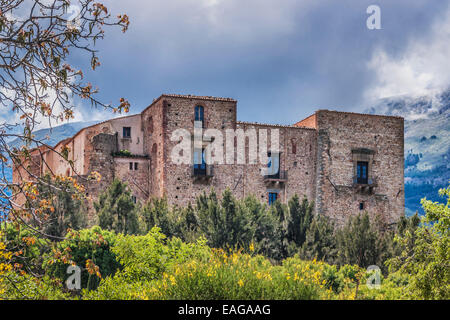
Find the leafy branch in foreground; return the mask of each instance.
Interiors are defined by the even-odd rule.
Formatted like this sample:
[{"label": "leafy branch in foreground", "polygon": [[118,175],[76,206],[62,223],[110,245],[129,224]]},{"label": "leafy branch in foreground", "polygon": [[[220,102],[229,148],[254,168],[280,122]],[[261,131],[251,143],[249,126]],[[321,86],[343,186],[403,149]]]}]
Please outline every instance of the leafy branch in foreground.
[{"label": "leafy branch in foreground", "polygon": [[[77,108],[75,104],[79,101],[87,101],[94,107],[104,108],[113,112],[128,112],[130,105],[125,98],[121,98],[115,106],[104,103],[97,98],[98,89],[84,77],[83,67],[75,66],[74,61],[86,55],[88,61],[80,62],[94,70],[101,64],[95,45],[97,41],[104,38],[106,29],[118,26],[124,32],[128,29],[129,21],[128,16],[123,14],[115,16],[111,14],[106,6],[94,0],[55,0],[51,1],[39,0],[28,1],[20,0],[0,1],[0,108],[6,109],[1,114],[8,114],[8,118],[0,121],[0,218],[23,228],[28,228],[31,233],[30,237],[41,237],[54,240],[63,240],[68,228],[82,226],[78,215],[66,216],[64,212],[68,209],[77,211],[78,201],[82,200],[82,179],[95,181],[101,177],[94,173],[82,178],[76,171],[73,163],[69,158],[71,150],[66,147],[57,149],[47,145],[45,139],[36,139],[32,133],[40,126],[47,126],[51,128],[57,123],[72,119]],[[51,170],[43,151],[49,151],[70,166],[73,177],[66,177]],[[6,168],[14,166],[14,183],[6,174]],[[9,144],[13,140],[19,141],[19,146],[14,147]],[[75,10],[77,15],[71,15]]]}]

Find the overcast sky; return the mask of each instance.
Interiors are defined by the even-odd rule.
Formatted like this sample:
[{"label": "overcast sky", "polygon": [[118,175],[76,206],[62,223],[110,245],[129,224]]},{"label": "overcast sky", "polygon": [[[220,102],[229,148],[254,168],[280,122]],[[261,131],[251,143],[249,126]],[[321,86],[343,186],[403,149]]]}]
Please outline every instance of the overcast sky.
[{"label": "overcast sky", "polygon": [[[111,14],[128,13],[131,22],[129,31],[124,34],[117,29],[107,33],[106,38],[98,44],[102,66],[94,72],[87,72],[88,79],[100,88],[103,101],[116,103],[120,97],[126,97],[131,103],[131,113],[140,112],[162,93],[174,93],[230,97],[238,100],[238,120],[291,124],[309,115],[319,108],[362,112],[374,99],[404,94],[421,95],[450,85],[450,0],[444,0],[258,0],[105,0]],[[381,7],[381,30],[370,30],[366,27],[367,7],[373,3]],[[105,119],[113,115],[86,107],[81,113],[77,113],[77,120]]]}]

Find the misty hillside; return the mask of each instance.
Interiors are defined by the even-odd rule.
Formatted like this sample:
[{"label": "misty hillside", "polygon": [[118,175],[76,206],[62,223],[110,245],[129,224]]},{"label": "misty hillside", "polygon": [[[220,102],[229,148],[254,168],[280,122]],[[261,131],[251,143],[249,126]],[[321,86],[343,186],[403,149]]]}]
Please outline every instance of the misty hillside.
[{"label": "misty hillside", "polygon": [[[58,126],[56,126],[51,129],[43,129],[33,132],[35,139],[41,141],[46,144],[52,146],[56,145],[59,141],[71,137],[77,133],[77,132],[86,127],[94,124],[100,121],[92,121],[88,122],[77,122],[69,123]],[[22,141],[18,138],[17,138],[8,144],[12,147],[20,147]]]},{"label": "misty hillside", "polygon": [[[56,145],[59,141],[73,136],[80,130],[85,127],[95,124],[100,121],[91,121],[89,122],[77,122],[69,123],[58,126],[56,126],[51,129],[43,129],[33,132],[35,139],[52,146]],[[8,181],[12,181],[12,171],[10,167],[4,166],[1,171],[0,175],[3,175]],[[10,147],[20,147],[23,143],[21,139],[17,138],[8,143]],[[0,176],[0,180],[4,177]]]},{"label": "misty hillside", "polygon": [[421,211],[420,201],[423,197],[435,201],[443,201],[438,195],[438,189],[448,186],[450,179],[450,89],[433,96],[414,98],[404,96],[400,97],[384,99],[367,111],[373,113],[401,116],[405,118],[405,204],[408,214],[412,214],[417,210]]}]

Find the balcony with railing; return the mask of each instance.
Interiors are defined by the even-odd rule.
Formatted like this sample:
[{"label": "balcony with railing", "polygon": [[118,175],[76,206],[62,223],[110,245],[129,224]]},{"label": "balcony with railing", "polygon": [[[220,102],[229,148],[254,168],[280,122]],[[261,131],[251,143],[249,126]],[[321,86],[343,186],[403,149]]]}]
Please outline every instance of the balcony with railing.
[{"label": "balcony with railing", "polygon": [[205,164],[201,165],[194,165],[191,167],[192,173],[192,177],[194,177],[194,179],[198,179],[203,180],[212,178],[214,175],[214,169],[213,165],[208,165]]},{"label": "balcony with railing", "polygon": [[374,188],[378,186],[376,177],[370,178],[353,177],[353,188],[357,190],[358,191],[365,193],[373,193],[374,189]]},{"label": "balcony with railing", "polygon": [[263,176],[265,182],[286,182],[288,178],[288,172],[285,170],[279,170],[277,173],[265,175]]}]

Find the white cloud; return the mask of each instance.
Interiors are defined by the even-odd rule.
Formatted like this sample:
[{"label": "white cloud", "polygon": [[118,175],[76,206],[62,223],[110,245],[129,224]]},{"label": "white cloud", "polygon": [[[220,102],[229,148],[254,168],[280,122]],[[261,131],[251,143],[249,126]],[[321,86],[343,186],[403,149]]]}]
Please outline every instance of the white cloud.
[{"label": "white cloud", "polygon": [[420,96],[431,96],[440,91],[450,86],[450,8],[443,17],[434,24],[431,30],[431,34],[424,38],[411,40],[401,55],[393,57],[388,54],[382,49],[377,50],[368,64],[368,68],[372,71],[376,78],[375,85],[370,88],[366,92],[366,99],[371,100],[402,95],[407,95],[415,97]]}]

